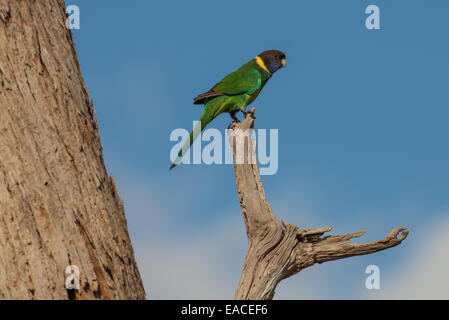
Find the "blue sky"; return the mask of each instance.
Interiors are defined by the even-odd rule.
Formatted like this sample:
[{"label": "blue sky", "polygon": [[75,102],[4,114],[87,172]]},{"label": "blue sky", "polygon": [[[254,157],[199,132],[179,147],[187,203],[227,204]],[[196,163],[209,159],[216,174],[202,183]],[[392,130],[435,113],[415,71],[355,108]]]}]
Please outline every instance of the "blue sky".
[{"label": "blue sky", "polygon": [[[334,234],[366,230],[367,234],[356,241],[362,242],[380,239],[394,227],[402,226],[410,228],[409,238],[398,247],[372,255],[347,259],[312,267],[280,283],[276,299],[310,298],[407,298],[426,297],[449,298],[449,291],[442,288],[449,278],[442,265],[449,268],[449,260],[441,257],[441,252],[447,252],[449,239],[438,241],[449,224],[449,129],[448,124],[449,52],[447,16],[448,1],[323,1],[140,1],[72,0],[65,3],[78,5],[81,13],[81,29],[73,31],[83,76],[96,108],[108,174],[114,175],[119,193],[124,201],[130,235],[149,299],[172,298],[232,298],[239,279],[247,244],[245,230],[237,197],[232,166],[182,165],[169,173],[170,132],[177,128],[191,129],[193,120],[198,120],[202,108],[191,103],[194,96],[207,90],[224,76],[264,50],[279,49],[287,54],[288,67],[275,74],[254,104],[257,109],[256,128],[279,129],[279,169],[276,175],[262,177],[266,193],[276,216],[304,228],[332,226]],[[365,290],[365,267],[371,264],[379,265],[381,273],[381,290]],[[365,8],[372,3],[380,7],[381,30],[367,30]],[[226,129],[230,122],[229,116],[223,114],[210,125],[220,130]],[[418,263],[422,259],[429,261],[424,265]]]}]

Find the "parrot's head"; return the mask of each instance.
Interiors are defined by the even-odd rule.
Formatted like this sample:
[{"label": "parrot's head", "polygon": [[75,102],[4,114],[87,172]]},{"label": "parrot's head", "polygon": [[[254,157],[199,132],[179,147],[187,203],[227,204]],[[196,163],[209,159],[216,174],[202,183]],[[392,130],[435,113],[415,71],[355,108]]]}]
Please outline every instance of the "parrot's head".
[{"label": "parrot's head", "polygon": [[269,71],[270,73],[274,73],[275,72],[281,68],[285,67],[287,63],[285,54],[283,52],[276,50],[269,50],[264,52],[257,56],[257,57],[261,59],[264,65]]}]

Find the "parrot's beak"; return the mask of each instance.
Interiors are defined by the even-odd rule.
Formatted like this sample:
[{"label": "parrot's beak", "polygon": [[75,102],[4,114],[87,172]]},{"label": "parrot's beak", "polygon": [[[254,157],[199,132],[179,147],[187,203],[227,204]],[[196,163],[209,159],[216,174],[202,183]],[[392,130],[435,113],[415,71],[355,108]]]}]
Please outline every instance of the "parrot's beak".
[{"label": "parrot's beak", "polygon": [[287,65],[287,61],[286,58],[283,58],[281,61],[282,67],[285,67]]}]

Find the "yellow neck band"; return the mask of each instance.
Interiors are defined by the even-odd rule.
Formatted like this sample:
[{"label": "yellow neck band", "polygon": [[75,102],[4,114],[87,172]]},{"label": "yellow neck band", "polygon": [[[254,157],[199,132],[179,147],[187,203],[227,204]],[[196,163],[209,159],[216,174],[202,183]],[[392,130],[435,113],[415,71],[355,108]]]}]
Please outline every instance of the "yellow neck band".
[{"label": "yellow neck band", "polygon": [[263,69],[268,72],[270,72],[267,68],[264,62],[263,62],[262,58],[261,58],[258,56],[256,56],[255,59],[256,63]]}]

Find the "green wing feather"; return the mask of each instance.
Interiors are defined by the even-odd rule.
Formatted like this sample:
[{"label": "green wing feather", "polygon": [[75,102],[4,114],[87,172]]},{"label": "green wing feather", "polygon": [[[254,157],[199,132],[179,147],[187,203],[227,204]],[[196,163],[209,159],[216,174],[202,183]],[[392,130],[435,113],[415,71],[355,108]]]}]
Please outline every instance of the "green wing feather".
[{"label": "green wing feather", "polygon": [[258,70],[254,69],[247,70],[246,68],[242,70],[242,68],[227,76],[215,86],[213,87],[213,91],[222,93],[226,95],[251,94],[260,88],[262,82],[261,75]]},{"label": "green wing feather", "polygon": [[224,78],[209,91],[199,95],[194,100],[194,104],[204,104],[210,99],[220,96],[230,96],[242,94],[252,94],[261,87],[262,81],[262,77],[259,71],[255,69],[251,62],[249,62]]}]

